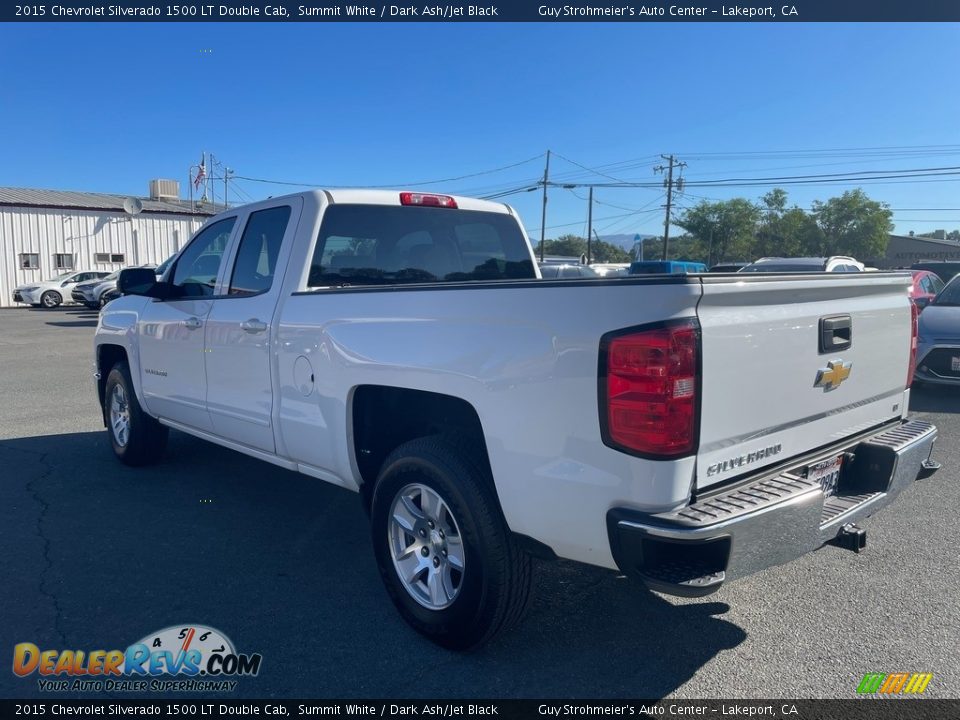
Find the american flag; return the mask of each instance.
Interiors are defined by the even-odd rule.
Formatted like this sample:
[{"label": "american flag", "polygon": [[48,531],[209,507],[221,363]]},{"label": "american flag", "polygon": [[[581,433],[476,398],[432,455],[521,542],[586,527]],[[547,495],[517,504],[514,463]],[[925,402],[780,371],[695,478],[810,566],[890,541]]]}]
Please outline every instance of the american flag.
[{"label": "american flag", "polygon": [[199,186],[206,176],[205,165],[205,158],[202,158],[199,166],[197,174],[194,180],[194,184],[195,188],[199,188]]}]

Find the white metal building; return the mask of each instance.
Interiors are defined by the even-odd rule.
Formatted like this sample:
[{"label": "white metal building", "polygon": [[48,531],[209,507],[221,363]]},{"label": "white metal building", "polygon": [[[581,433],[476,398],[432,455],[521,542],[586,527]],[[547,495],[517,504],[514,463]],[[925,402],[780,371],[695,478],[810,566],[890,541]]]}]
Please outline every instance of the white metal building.
[{"label": "white metal building", "polygon": [[150,182],[150,197],[142,198],[95,193],[13,188],[0,188],[0,307],[13,307],[12,290],[18,285],[41,281],[72,270],[98,270],[111,272],[122,267],[160,263],[180,248],[209,216],[222,209],[196,206],[179,199],[179,184],[175,181],[155,180]]}]

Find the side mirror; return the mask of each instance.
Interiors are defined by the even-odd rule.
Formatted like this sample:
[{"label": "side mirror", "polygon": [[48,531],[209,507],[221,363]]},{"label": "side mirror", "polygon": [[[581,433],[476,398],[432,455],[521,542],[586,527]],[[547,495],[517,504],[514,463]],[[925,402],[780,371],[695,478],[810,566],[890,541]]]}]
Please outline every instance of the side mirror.
[{"label": "side mirror", "polygon": [[921,310],[928,306],[930,302],[931,298],[927,296],[921,296],[914,299],[914,301],[918,309]]},{"label": "side mirror", "polygon": [[137,295],[151,297],[158,297],[157,286],[158,285],[156,276],[152,269],[148,268],[128,268],[121,271],[118,277],[117,286],[120,292],[124,294]]}]

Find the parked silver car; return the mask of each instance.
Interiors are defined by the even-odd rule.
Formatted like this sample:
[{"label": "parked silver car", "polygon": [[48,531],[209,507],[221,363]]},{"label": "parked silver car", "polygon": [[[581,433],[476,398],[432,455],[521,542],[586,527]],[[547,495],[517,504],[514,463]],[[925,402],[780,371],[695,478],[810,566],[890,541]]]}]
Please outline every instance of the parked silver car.
[{"label": "parked silver car", "polygon": [[916,380],[927,383],[938,384],[960,385],[960,275],[956,275],[926,307],[920,315],[919,322]]},{"label": "parked silver car", "polygon": [[[106,279],[104,283],[98,286],[92,291],[96,296],[95,304],[87,305],[93,309],[102,308],[108,303],[122,295],[117,286],[117,279],[119,275],[119,270],[118,272]],[[155,272],[159,281],[176,256],[176,253],[168,258],[158,266],[155,267]],[[143,266],[149,268],[154,266],[148,264]]]},{"label": "parked silver car", "polygon": [[119,270],[113,273],[90,281],[77,284],[74,288],[71,295],[74,302],[80,303],[91,309],[98,309],[101,305],[101,299],[105,291],[110,288],[115,288]]}]

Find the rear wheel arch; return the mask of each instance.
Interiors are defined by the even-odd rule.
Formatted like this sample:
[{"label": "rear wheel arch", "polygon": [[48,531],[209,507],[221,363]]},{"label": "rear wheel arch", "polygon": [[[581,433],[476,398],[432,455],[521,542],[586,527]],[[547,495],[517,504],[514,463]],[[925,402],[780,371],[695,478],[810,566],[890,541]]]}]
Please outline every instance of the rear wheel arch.
[{"label": "rear wheel arch", "polygon": [[460,398],[433,392],[388,386],[362,385],[354,389],[350,406],[352,438],[351,447],[358,472],[361,492],[367,505],[379,473],[387,457],[398,447],[414,439],[435,436],[444,436],[459,448],[474,455],[496,496],[483,428],[478,413],[470,403]]}]

